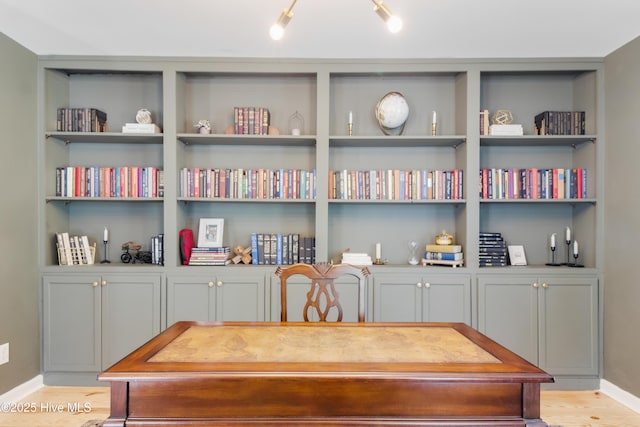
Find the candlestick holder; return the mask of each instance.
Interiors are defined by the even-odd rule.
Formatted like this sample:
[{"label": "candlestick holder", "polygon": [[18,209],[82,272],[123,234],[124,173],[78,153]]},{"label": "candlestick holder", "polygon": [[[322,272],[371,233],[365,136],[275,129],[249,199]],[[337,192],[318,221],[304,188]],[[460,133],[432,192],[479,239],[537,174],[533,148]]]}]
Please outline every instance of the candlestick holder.
[{"label": "candlestick holder", "polygon": [[571,251],[571,240],[566,240],[565,242],[567,246],[567,262],[562,265],[571,265],[570,259]]},{"label": "candlestick holder", "polygon": [[437,134],[437,123],[432,123],[431,128],[431,134],[432,136],[436,136]]},{"label": "candlestick holder", "polygon": [[583,265],[578,263],[579,254],[577,253],[575,253],[573,254],[574,262],[566,265],[570,266],[568,267],[581,268],[585,266]]},{"label": "candlestick holder", "polygon": [[348,123],[348,135],[351,136],[353,135],[353,123]]},{"label": "candlestick holder", "polygon": [[550,263],[546,263],[547,266],[560,266],[564,264],[558,263],[556,263],[555,254],[556,256],[556,248],[555,246],[551,246],[550,249],[552,253],[552,259]]},{"label": "candlestick holder", "polygon": [[107,248],[108,244],[108,240],[103,240],[104,247],[104,251],[103,258],[101,261],[102,264],[109,263],[111,262],[108,258]]},{"label": "candlestick holder", "polygon": [[376,258],[373,262],[374,265],[383,265],[384,263],[380,258]]}]

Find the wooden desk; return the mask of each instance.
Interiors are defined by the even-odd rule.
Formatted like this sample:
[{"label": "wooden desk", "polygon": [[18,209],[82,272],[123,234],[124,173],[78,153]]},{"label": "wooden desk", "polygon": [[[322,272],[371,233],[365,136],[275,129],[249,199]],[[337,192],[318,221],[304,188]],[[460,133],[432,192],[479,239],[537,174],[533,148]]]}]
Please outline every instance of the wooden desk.
[{"label": "wooden desk", "polygon": [[554,382],[552,377],[470,327],[457,323],[343,323],[339,324],[297,323],[216,323],[178,322],[101,374],[98,380],[111,382],[111,416],[103,426],[235,426],[246,425],[363,426],[501,426],[506,427],[547,426],[540,418],[540,383]]}]

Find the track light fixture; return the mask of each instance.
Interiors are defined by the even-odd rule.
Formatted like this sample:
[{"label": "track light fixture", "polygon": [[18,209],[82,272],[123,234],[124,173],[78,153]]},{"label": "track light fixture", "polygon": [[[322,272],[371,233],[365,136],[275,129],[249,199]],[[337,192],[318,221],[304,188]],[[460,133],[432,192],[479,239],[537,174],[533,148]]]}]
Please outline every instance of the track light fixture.
[{"label": "track light fixture", "polygon": [[375,5],[374,10],[385,22],[390,32],[395,33],[399,32],[401,29],[403,24],[401,19],[397,16],[392,13],[382,0],[372,0]]},{"label": "track light fixture", "polygon": [[[385,22],[390,32],[395,33],[399,32],[402,28],[403,24],[402,20],[397,16],[392,13],[382,0],[372,0],[374,4],[374,10]],[[283,37],[285,28],[293,16],[293,8],[297,1],[298,0],[293,0],[291,4],[288,8],[284,9],[274,24],[270,29],[270,35],[272,39],[279,40]]]},{"label": "track light fixture", "polygon": [[297,0],[293,0],[290,6],[286,9],[284,9],[274,25],[270,28],[270,35],[272,39],[276,40],[280,40],[284,34],[284,30],[291,19],[293,15],[292,10]]}]

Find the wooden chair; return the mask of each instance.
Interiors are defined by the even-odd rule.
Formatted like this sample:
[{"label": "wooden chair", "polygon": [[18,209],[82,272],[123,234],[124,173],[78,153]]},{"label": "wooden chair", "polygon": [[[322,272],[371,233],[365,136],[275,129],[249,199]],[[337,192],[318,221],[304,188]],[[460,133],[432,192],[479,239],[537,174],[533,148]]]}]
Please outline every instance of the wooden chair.
[{"label": "wooden chair", "polygon": [[288,266],[279,266],[275,273],[280,278],[281,294],[281,322],[287,322],[287,279],[292,276],[297,275],[305,276],[311,280],[311,287],[308,293],[303,315],[305,322],[309,321],[308,311],[311,307],[316,311],[321,322],[326,322],[329,314],[334,307],[337,311],[337,322],[342,321],[343,310],[339,300],[339,296],[334,284],[334,280],[341,276],[348,275],[356,277],[358,281],[358,322],[365,322],[365,282],[370,273],[367,267],[360,267],[347,264],[332,264],[323,262],[314,264],[296,264]]}]

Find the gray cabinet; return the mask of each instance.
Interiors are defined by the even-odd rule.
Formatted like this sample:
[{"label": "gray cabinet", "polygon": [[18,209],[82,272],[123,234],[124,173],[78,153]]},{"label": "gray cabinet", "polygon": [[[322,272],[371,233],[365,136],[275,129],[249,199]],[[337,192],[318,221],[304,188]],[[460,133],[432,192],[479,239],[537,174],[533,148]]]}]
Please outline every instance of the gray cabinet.
[{"label": "gray cabinet", "polygon": [[570,276],[500,275],[478,277],[478,330],[554,375],[594,376],[598,374],[598,280],[593,276]]},{"label": "gray cabinet", "polygon": [[439,321],[471,323],[471,295],[470,276],[462,274],[454,275],[426,274],[421,272],[418,273],[384,274],[373,274],[373,320],[381,322],[420,322]]},{"label": "gray cabinet", "polygon": [[223,274],[175,275],[170,275],[167,280],[167,324],[171,325],[177,321],[186,320],[209,321],[266,321],[267,296],[264,273],[253,273],[236,269]]},{"label": "gray cabinet", "polygon": [[108,367],[160,332],[161,328],[161,274],[94,274],[77,274],[45,275],[43,279],[44,371],[49,372],[97,372]]}]

